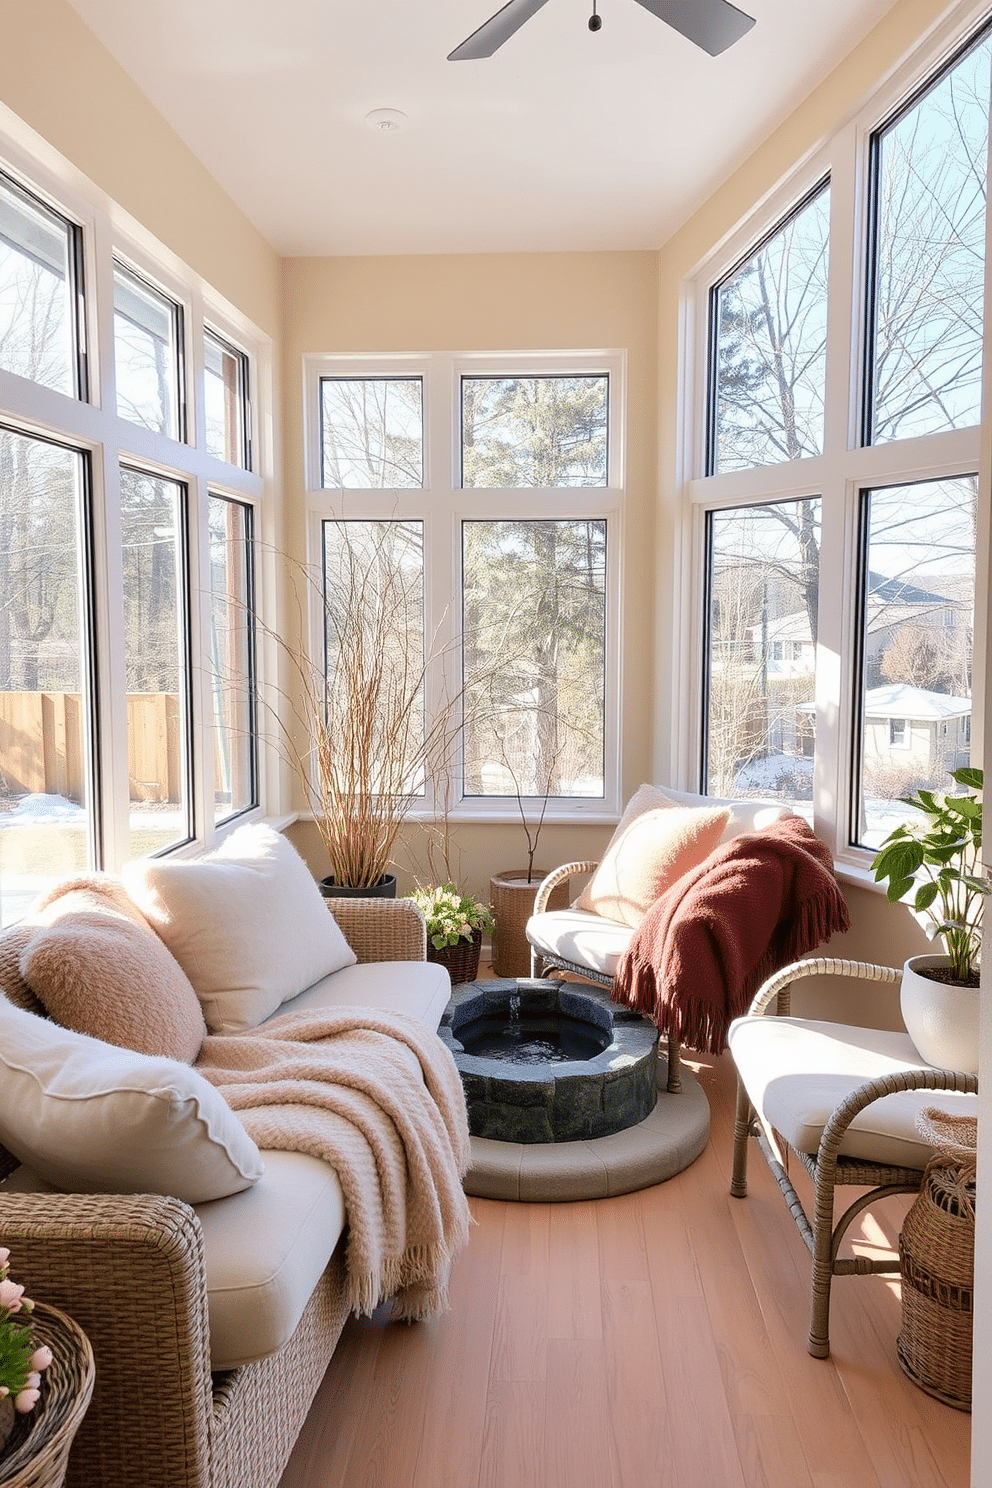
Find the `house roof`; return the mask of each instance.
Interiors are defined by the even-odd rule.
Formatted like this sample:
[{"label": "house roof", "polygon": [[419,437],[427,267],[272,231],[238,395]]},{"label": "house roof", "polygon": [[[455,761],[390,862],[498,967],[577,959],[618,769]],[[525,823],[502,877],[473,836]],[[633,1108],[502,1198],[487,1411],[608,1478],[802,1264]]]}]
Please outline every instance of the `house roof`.
[{"label": "house roof", "polygon": [[906,684],[891,684],[867,690],[865,697],[865,716],[869,718],[903,718],[926,722],[937,721],[968,716],[972,710],[971,699],[955,697],[926,690]]}]

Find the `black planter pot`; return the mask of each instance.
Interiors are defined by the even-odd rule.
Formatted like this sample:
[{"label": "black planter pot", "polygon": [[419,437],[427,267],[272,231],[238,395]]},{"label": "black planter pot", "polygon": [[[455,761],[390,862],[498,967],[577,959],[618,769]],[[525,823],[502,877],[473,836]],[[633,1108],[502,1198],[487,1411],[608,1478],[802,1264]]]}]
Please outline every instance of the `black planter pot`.
[{"label": "black planter pot", "polygon": [[319,888],[322,895],[327,898],[343,897],[378,898],[396,898],[396,878],[394,874],[386,874],[375,885],[356,887],[336,883],[333,876],[329,876],[319,881]]}]

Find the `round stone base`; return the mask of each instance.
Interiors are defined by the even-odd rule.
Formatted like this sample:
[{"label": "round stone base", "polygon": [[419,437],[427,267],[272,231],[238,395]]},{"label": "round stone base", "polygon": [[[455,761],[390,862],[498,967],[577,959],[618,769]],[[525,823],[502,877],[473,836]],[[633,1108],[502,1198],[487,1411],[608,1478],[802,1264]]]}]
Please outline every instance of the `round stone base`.
[{"label": "round stone base", "polygon": [[678,1094],[667,1093],[667,1059],[658,1057],[658,1099],[653,1111],[644,1121],[615,1134],[593,1139],[553,1143],[514,1143],[473,1136],[471,1165],[464,1182],[465,1192],[476,1197],[528,1202],[564,1202],[617,1196],[663,1182],[689,1166],[701,1154],[709,1137],[710,1113],[705,1094],[690,1069],[681,1064],[682,1091]]}]

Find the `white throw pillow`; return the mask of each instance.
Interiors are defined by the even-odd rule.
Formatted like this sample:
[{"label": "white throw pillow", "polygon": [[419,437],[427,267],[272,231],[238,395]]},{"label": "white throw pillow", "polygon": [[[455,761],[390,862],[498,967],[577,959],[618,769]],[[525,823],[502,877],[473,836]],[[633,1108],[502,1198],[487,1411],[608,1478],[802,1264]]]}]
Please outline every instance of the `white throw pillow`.
[{"label": "white throw pillow", "polygon": [[0,997],[0,1142],[45,1181],[65,1191],[164,1194],[195,1204],[244,1190],[261,1178],[264,1167],[258,1148],[220,1095],[198,1072],[178,1061],[135,1053],[65,1029]]},{"label": "white throw pillow", "polygon": [[186,973],[199,998],[210,1033],[230,1034],[255,1028],[279,1006],[325,976],[357,961],[302,858],[282,835],[262,823],[239,828],[213,853],[195,860],[140,859],[125,865],[123,878],[130,895]]}]

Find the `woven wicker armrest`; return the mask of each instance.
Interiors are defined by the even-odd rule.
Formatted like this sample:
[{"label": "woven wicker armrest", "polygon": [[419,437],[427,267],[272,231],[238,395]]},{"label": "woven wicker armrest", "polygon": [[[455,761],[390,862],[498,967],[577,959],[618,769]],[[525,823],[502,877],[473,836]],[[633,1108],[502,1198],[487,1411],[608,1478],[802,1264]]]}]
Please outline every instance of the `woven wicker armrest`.
[{"label": "woven wicker armrest", "polygon": [[838,958],[818,957],[793,962],[772,975],[759,987],[746,1016],[761,1016],[769,1012],[771,1004],[777,999],[776,1012],[788,1017],[790,1005],[790,989],[793,982],[813,975],[840,975],[856,979],[896,983],[901,980],[902,970],[885,966]]},{"label": "woven wicker armrest", "polygon": [[576,874],[587,874],[592,872],[599,866],[597,861],[576,861],[558,867],[545,877],[540,884],[536,893],[533,913],[537,914],[545,912],[553,890],[561,883]]},{"label": "woven wicker armrest", "polygon": [[116,1463],[128,1462],[128,1480],[152,1488],[181,1488],[209,1480],[209,1425],[212,1397],[203,1248],[199,1222],[190,1207],[172,1198],[143,1195],[18,1194],[0,1193],[0,1233],[13,1254],[17,1277],[31,1297],[62,1309],[80,1325],[90,1340],[96,1363],[96,1384],[91,1404],[72,1449],[69,1484],[95,1484],[120,1480]]},{"label": "woven wicker armrest", "polygon": [[426,960],[426,924],[421,910],[410,899],[354,898],[337,898],[327,901],[335,919],[360,962],[407,960]]}]

